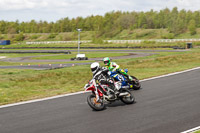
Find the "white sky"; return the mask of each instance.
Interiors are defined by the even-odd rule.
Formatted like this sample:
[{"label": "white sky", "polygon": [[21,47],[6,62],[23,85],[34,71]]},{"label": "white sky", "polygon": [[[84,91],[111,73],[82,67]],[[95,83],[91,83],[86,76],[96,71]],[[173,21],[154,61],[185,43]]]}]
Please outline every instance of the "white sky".
[{"label": "white sky", "polygon": [[180,10],[182,9],[195,11],[200,10],[200,0],[0,0],[0,20],[10,21],[14,21],[19,20],[20,22],[23,21],[29,21],[33,19],[37,21],[41,20],[51,22],[49,21],[54,21],[54,22],[62,18],[68,17],[71,18],[75,18],[78,16],[86,17],[92,15],[103,15],[107,12],[114,11],[149,11],[152,9],[156,11],[162,10],[163,9],[167,7],[167,8],[171,9],[176,6]]}]

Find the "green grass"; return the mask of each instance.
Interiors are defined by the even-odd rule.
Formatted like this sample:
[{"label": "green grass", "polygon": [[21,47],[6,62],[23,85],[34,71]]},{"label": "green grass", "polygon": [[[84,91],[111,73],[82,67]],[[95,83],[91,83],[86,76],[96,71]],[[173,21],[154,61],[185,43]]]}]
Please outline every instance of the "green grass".
[{"label": "green grass", "polygon": [[[77,43],[65,44],[32,44],[28,45],[24,42],[30,41],[69,41],[74,40],[72,41],[77,41],[77,34],[73,32],[68,32],[66,33],[59,33],[55,35],[57,35],[54,39],[50,39],[50,40],[46,37],[52,33],[42,34],[39,33],[35,34],[26,34],[26,39],[28,39],[23,41],[23,42],[13,43],[10,45],[4,46],[6,45],[0,45],[0,49],[5,50],[2,48],[8,48],[13,47],[17,48],[30,47],[77,47]],[[163,36],[170,36],[167,34],[171,34],[166,30],[168,29],[135,29],[133,30],[123,30],[114,37],[112,38],[103,38],[103,40],[135,40],[140,39],[144,40],[151,39],[163,39]],[[108,43],[106,44],[83,43],[82,42],[81,47],[123,47],[137,47],[148,48],[166,46],[171,47],[173,46],[186,47],[186,42],[166,43],[157,43],[153,41],[146,41],[141,43],[125,44]],[[200,32],[200,28],[197,29],[197,34],[191,36],[189,32],[187,32],[183,33],[174,37],[174,39],[184,39],[199,38]],[[81,32],[81,40],[92,40],[94,32],[90,31],[83,31],[85,32]],[[193,42],[194,47],[195,46],[200,46],[200,42]],[[31,36],[40,36],[39,38],[35,39],[31,38]]]},{"label": "green grass", "polygon": [[[116,39],[118,40],[122,39],[123,40],[142,39],[162,39],[165,37],[169,37],[170,32],[166,29],[132,29],[134,30],[128,29],[129,30],[125,29],[116,34],[114,37],[108,37],[104,39],[112,40]],[[24,41],[66,41],[77,40],[78,36],[78,33],[76,32],[65,32],[63,33],[24,33],[25,39]],[[200,32],[200,28],[197,28],[197,34],[193,35],[190,34],[189,31],[187,31],[176,36],[174,36],[175,39],[186,38],[199,38]],[[82,31],[80,35],[82,40],[92,40],[94,35],[95,35],[95,31]],[[1,34],[4,40],[6,38],[12,40],[18,34]],[[52,35],[53,35],[53,37],[49,37]]]},{"label": "green grass", "polygon": [[[0,105],[28,100],[33,99],[46,97],[73,92],[82,91],[85,84],[92,78],[92,74],[90,71],[90,65],[86,65],[82,66],[76,66],[67,68],[50,70],[28,70],[6,69],[0,69]],[[194,49],[194,50],[182,52],[166,52],[155,55],[133,59],[127,59],[113,60],[121,66],[121,68],[129,68],[129,74],[138,77],[139,79],[143,79],[165,74],[173,72],[180,71],[200,66],[200,49]]]},{"label": "green grass", "polygon": [[200,129],[199,131],[192,132],[195,133],[200,133]]},{"label": "green grass", "polygon": [[[13,102],[21,101],[29,99],[33,99],[43,97],[61,94],[71,92],[75,92],[80,90],[80,88],[84,87],[79,84],[85,83],[87,78],[90,73],[87,66],[78,66],[71,68],[67,68],[56,70],[46,70],[42,71],[30,70],[14,70],[8,69],[0,70],[1,76],[1,80],[0,89],[1,95],[0,100],[0,104],[3,104]],[[82,78],[78,77],[81,76]]]}]

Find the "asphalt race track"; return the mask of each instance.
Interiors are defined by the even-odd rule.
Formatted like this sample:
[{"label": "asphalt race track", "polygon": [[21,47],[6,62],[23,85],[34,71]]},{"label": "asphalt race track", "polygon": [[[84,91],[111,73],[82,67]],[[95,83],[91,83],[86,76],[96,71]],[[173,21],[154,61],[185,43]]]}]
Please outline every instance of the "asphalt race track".
[{"label": "asphalt race track", "polygon": [[[28,65],[6,66],[0,66],[0,69],[10,68],[21,69],[33,69],[40,70],[47,69],[51,69],[65,67],[69,67],[73,65],[82,65],[91,64],[89,63],[81,63],[81,60],[80,63],[73,63],[70,59],[66,59],[48,60],[35,60],[31,58],[35,57],[39,57],[37,56],[27,56],[29,57],[24,57],[8,58],[0,59],[0,61],[9,62],[17,62],[21,64],[29,62],[36,62],[39,64],[37,65]],[[104,49],[96,50],[91,49],[93,50],[81,50],[81,52],[89,52],[87,51],[94,52],[114,52],[129,53],[129,55],[123,56],[111,57],[111,59],[122,59],[135,58],[153,55],[153,54],[157,54],[154,52],[182,52],[186,50],[126,50],[108,50]],[[36,50],[0,50],[0,54],[1,52],[4,53],[70,53],[70,51],[75,52],[76,50]],[[40,65],[39,62],[70,62],[72,63],[60,64],[50,64]],[[103,58],[89,58],[90,61],[102,61]],[[44,56],[49,56],[47,55],[41,55]],[[150,52],[152,53],[149,53]]]},{"label": "asphalt race track", "polygon": [[143,90],[133,91],[137,101],[135,104],[130,105],[126,105],[119,101],[108,106],[106,110],[98,112],[92,110],[86,102],[87,93],[64,97],[43,101],[8,107],[0,108],[0,133],[177,133],[196,127],[200,126],[200,68],[195,70],[183,73],[161,78],[144,81],[142,83]]},{"label": "asphalt race track", "polygon": [[[69,59],[64,59],[48,60],[35,60],[31,58],[35,57],[39,57],[37,56],[27,56],[29,57],[24,57],[8,58],[0,59],[0,61],[11,62],[18,62],[22,65],[10,66],[0,66],[0,69],[14,68],[17,69],[34,69],[38,70],[51,69],[55,69],[64,67],[68,67],[76,65],[83,65],[92,64],[90,63],[84,63],[80,61],[80,63],[73,63],[75,61],[73,61]],[[129,55],[113,57],[110,58],[113,59],[121,59],[136,58],[140,57],[149,56],[154,54],[156,53],[129,53]],[[39,61],[40,62],[71,62],[71,63],[59,64],[46,64],[40,65]],[[24,65],[22,64],[27,62],[36,62],[39,64],[37,65]],[[94,61],[101,61],[104,59],[102,58],[90,58],[87,60]],[[49,55],[44,55],[47,56]]]}]

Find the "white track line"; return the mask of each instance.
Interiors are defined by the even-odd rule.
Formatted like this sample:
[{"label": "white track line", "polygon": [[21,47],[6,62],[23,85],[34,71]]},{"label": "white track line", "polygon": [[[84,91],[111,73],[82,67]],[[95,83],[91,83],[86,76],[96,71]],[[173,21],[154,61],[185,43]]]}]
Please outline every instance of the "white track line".
[{"label": "white track line", "polygon": [[140,81],[146,81],[160,78],[165,77],[166,77],[179,74],[192,71],[195,70],[200,69],[200,67],[195,67],[197,68],[194,68],[182,71],[168,74],[159,76],[146,79]]},{"label": "white track line", "polygon": [[[50,100],[52,99],[64,97],[74,95],[81,94],[85,92],[86,91],[82,91],[78,92],[72,93],[61,95],[56,96],[45,98],[33,100],[22,102],[11,104],[4,105],[0,106],[0,109],[3,108],[15,106],[25,104],[37,102],[41,101]],[[165,75],[155,77],[142,80],[140,80],[141,82],[151,80],[160,78],[165,77],[171,76],[174,75],[183,73],[195,70],[200,69],[200,67],[196,67],[196,68],[189,69],[184,71],[178,72],[173,73]]]},{"label": "white track line", "polygon": [[80,94],[84,93],[86,91],[81,91],[79,92],[71,93],[67,94],[59,95],[51,97],[44,98],[40,99],[31,100],[17,103],[9,104],[0,106],[0,110],[2,108],[10,107],[18,105],[26,104],[31,103],[42,101],[54,99],[68,96]]},{"label": "white track line", "polygon": [[182,132],[180,133],[194,133],[196,131],[200,130],[200,126],[195,128]]}]

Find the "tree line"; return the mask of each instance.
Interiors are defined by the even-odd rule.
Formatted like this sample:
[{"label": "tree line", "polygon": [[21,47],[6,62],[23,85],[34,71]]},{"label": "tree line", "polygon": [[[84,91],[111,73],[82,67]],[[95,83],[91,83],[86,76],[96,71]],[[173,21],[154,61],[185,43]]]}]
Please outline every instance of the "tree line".
[{"label": "tree line", "polygon": [[196,34],[196,28],[200,28],[200,11],[192,11],[183,9],[179,11],[177,7],[175,7],[171,10],[167,8],[162,10],[158,11],[151,10],[146,12],[140,11],[142,12],[138,12],[134,11],[130,12],[115,11],[109,12],[102,16],[98,15],[95,16],[93,15],[84,18],[82,17],[78,17],[70,19],[67,17],[59,20],[55,22],[39,21],[32,20],[29,22],[20,22],[17,20],[14,22],[0,21],[0,34],[16,34],[21,32],[24,33],[50,33],[71,32],[76,31],[77,28],[81,28],[84,31],[95,31],[97,37],[100,36],[111,37],[125,29],[130,29],[130,30],[143,28],[144,29],[158,29],[163,28],[168,29],[169,32],[176,35],[182,33],[189,30],[191,34]]}]

